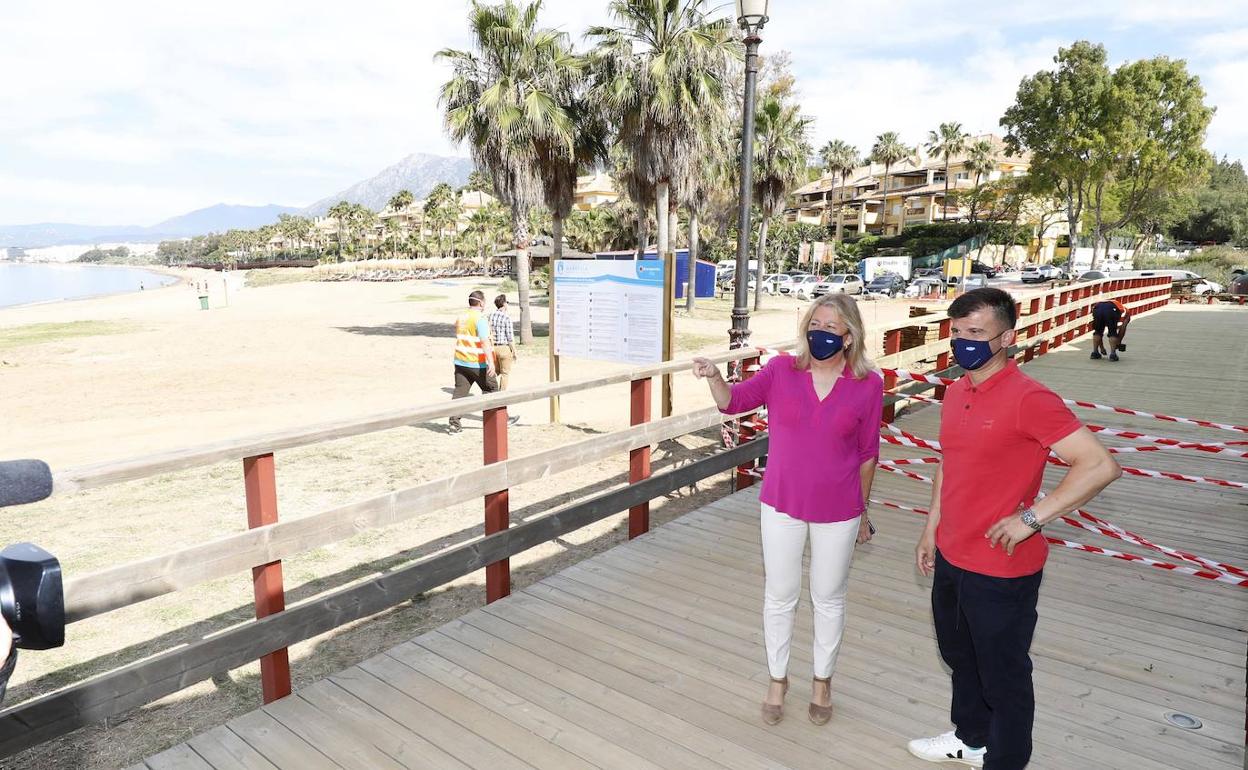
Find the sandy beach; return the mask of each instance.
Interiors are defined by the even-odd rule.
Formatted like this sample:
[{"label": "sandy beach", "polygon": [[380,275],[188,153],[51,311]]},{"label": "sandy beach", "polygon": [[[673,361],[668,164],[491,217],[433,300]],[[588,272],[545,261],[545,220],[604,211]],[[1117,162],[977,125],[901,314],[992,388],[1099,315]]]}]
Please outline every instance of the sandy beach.
[{"label": "sandy beach", "polygon": [[[480,286],[492,297],[498,281],[302,282],[230,290],[228,302],[220,274],[183,271],[184,283],[143,293],[0,310],[0,388],[5,402],[0,457],[36,457],[63,468],[449,399],[452,319],[471,289]],[[70,495],[7,512],[0,522],[0,543],[30,539],[57,554],[68,576],[163,553],[244,528],[245,516],[241,463],[231,462]],[[11,704],[246,620],[251,615],[249,575],[239,574],[72,625],[63,649],[23,655],[6,701]],[[443,424],[420,425],[278,453],[279,515],[292,518],[442,476],[481,463],[480,422],[466,418],[463,434],[448,434]],[[15,767],[122,767],[259,704],[255,664],[185,690],[107,727],[90,727],[17,756]],[[284,562],[286,587],[292,603],[479,534],[482,502],[475,498],[379,532],[369,532]],[[290,651],[296,687],[372,655],[482,603],[481,576],[472,576],[383,615],[296,646]],[[513,458],[628,425],[626,384],[565,397],[562,425],[548,425],[546,401],[520,404],[510,440]],[[626,481],[626,456],[512,490],[514,522]],[[525,585],[624,538],[618,516],[521,555],[512,561],[516,585]],[[716,299],[677,319],[677,356],[726,349],[730,302]],[[792,338],[802,305],[786,298],[764,298],[765,310],[752,318],[753,340],[760,344]],[[727,474],[654,503],[654,521],[663,522],[727,492]],[[696,458],[715,447],[715,430],[665,443],[654,451],[655,471]],[[513,378],[515,388],[547,381],[546,339],[541,336],[531,349],[522,349]],[[711,405],[705,386],[688,375],[676,376],[676,412]],[[908,301],[862,302],[868,325],[883,325],[907,317]],[[563,376],[576,379],[615,371],[619,364],[565,360]],[[194,283],[208,280],[212,310],[201,311]],[[535,328],[545,335],[547,308],[534,307]]]}]

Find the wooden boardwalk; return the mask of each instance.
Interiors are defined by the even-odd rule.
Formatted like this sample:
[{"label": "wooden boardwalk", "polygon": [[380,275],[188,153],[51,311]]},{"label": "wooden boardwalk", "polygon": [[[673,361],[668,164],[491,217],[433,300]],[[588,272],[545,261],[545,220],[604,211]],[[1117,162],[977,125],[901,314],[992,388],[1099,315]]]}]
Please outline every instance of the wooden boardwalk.
[{"label": "wooden boardwalk", "polygon": [[[721,500],[387,652],[146,760],[146,768],[580,768],[918,768],[931,766],[906,754],[905,740],[947,730],[948,680],[933,642],[926,581],[912,568],[913,546],[923,522],[918,515],[876,507],[872,513],[881,533],[854,558],[845,643],[833,682],[835,717],[825,728],[807,722],[811,633],[809,603],[800,605],[787,717],[775,728],[761,724],[757,705],[767,682],[761,636],[761,575],[755,489]],[[1227,769],[1243,767],[1248,590],[1072,550],[1054,549],[1045,575],[1034,654],[1037,701],[1035,768]],[[1241,424],[1248,413],[1248,312],[1170,309],[1134,323],[1122,363],[1087,361],[1087,341],[1027,364],[1027,371],[1069,397]],[[1157,542],[1248,567],[1248,492],[1126,476],[1088,506],[1093,513]],[[1117,455],[1124,465],[1246,481],[1248,461],[1174,449]],[[1234,434],[1080,409],[1085,421],[1137,429],[1157,435],[1218,441]],[[927,487],[893,474],[879,473],[875,497],[926,506]],[[1136,553],[1149,551],[1054,523],[1054,536]],[[926,407],[898,423],[919,436],[935,437],[938,409]],[[1162,717],[1171,709],[1198,716],[1205,725],[1194,732],[1169,726]]]}]

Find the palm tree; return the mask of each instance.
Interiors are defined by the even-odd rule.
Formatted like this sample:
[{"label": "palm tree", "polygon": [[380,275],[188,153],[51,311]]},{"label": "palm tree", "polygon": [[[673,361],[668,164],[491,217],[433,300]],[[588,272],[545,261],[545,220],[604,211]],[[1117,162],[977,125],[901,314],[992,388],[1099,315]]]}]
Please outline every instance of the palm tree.
[{"label": "palm tree", "polygon": [[365,252],[365,259],[369,258],[369,241],[378,220],[376,213],[361,204],[357,204],[354,208],[352,219],[353,229],[362,240],[362,245]]},{"label": "palm tree", "polygon": [[970,136],[962,131],[961,124],[956,122],[941,123],[936,131],[930,131],[926,147],[928,153],[934,157],[942,157],[944,161],[945,190],[942,207],[942,221],[944,206],[948,206],[950,180],[949,176],[950,162],[951,157],[960,154],[966,150]]},{"label": "palm tree", "polygon": [[439,256],[445,256],[444,241],[444,233],[446,226],[446,219],[448,212],[448,202],[455,197],[451,186],[444,182],[438,182],[423,203],[424,219],[437,234]]},{"label": "palm tree", "polygon": [[392,253],[392,259],[397,259],[398,242],[399,237],[403,230],[403,227],[396,217],[387,217],[383,222],[384,229],[391,243]]},{"label": "palm tree", "polygon": [[328,215],[334,217],[337,226],[338,236],[338,261],[345,261],[346,235],[349,230],[354,211],[354,204],[344,200],[333,205],[328,211]]},{"label": "palm tree", "polygon": [[653,187],[660,255],[670,252],[669,227],[671,185],[677,182],[699,150],[702,138],[699,128],[708,109],[720,109],[724,101],[724,82],[729,62],[740,51],[726,19],[708,20],[705,0],[612,0],[607,7],[618,26],[594,26],[586,34],[597,41],[591,57],[595,80],[591,95],[618,129],[618,140],[627,155],[635,187],[643,198],[646,189]]},{"label": "palm tree", "polygon": [[765,272],[765,251],[769,222],[782,209],[788,190],[803,178],[810,149],[805,135],[811,120],[801,117],[797,104],[785,104],[775,96],[765,96],[759,105],[755,117],[755,133],[753,193],[762,213],[758,241],[758,275],[755,288],[754,310],[760,310],[763,279]]},{"label": "palm tree", "polygon": [[[883,194],[881,201],[881,234],[886,234],[885,228],[887,209],[887,195],[889,176],[891,166],[914,155],[915,151],[902,143],[898,132],[886,132],[876,137],[876,142],[872,148],[870,161],[883,164],[885,168],[881,190]],[[899,233],[901,228],[899,223]],[[904,211],[902,218],[904,220]]]},{"label": "palm tree", "polygon": [[398,192],[391,197],[388,202],[388,208],[393,212],[401,212],[413,203],[414,197],[410,190],[404,189]]},{"label": "palm tree", "polygon": [[[835,203],[837,188],[835,182],[838,176],[843,186],[848,176],[859,164],[859,155],[856,147],[840,139],[828,141],[819,152],[820,161],[827,173],[832,174],[834,181],[832,192],[832,198]],[[831,210],[826,204],[825,197],[825,214],[830,214]]]},{"label": "palm tree", "polygon": [[442,86],[439,102],[444,106],[446,131],[455,141],[468,142],[477,169],[488,176],[499,199],[509,208],[515,245],[520,312],[520,342],[528,345],[533,339],[529,297],[528,210],[541,200],[542,189],[537,172],[540,148],[573,154],[575,125],[561,97],[569,79],[568,69],[578,65],[565,33],[536,26],[540,2],[525,3],[507,0],[497,5],[485,5],[474,0],[469,15],[474,51],[443,49],[436,56],[452,64],[453,77]]},{"label": "palm tree", "polygon": [[967,152],[966,166],[968,171],[975,174],[975,181],[970,220],[973,224],[977,219],[977,214],[980,185],[983,178],[989,176],[996,168],[994,147],[989,139],[981,139],[971,144]]}]

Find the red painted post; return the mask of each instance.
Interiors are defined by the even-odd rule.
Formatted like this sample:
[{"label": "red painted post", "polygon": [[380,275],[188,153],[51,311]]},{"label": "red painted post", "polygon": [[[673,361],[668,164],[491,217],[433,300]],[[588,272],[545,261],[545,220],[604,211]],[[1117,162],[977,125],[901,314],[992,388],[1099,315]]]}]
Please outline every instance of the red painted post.
[{"label": "red painted post", "polygon": [[[248,525],[249,529],[276,523],[278,519],[274,458],[272,453],[243,458]],[[285,602],[281,560],[252,568],[256,618],[260,619],[284,610]],[[261,681],[264,704],[270,703],[291,693],[291,685],[288,650],[282,648],[261,657]]]},{"label": "red painted post", "polygon": [[[951,319],[945,318],[939,322],[938,340],[948,340],[951,335]],[[942,371],[946,369],[950,366],[951,353],[948,349],[937,355],[937,371]],[[934,392],[934,397],[943,401],[947,387],[943,385],[937,385]]]},{"label": "red painted post", "polygon": [[[1034,321],[1026,327],[1027,333],[1027,340],[1028,346],[1024,354],[1024,362],[1029,362],[1035,357],[1036,353],[1035,348],[1031,343],[1035,335],[1037,325]],[[1040,297],[1031,299],[1028,314],[1033,317],[1039,312],[1040,304]]]},{"label": "red painted post", "polygon": [[[884,343],[884,355],[892,355],[901,351],[901,329],[890,329],[885,332]],[[895,418],[895,404],[888,404],[883,407],[883,420],[891,424]],[[884,378],[884,388],[886,392],[896,387],[897,383],[896,375],[885,373]]]},{"label": "red painted post", "polygon": [[[753,485],[756,478],[749,473],[754,469],[754,464],[747,462],[737,467],[736,489],[740,490]],[[739,445],[753,438],[756,432],[752,424],[752,417],[740,421],[739,432]],[[753,376],[753,368],[758,366],[761,358],[755,357],[742,360],[739,365],[741,374],[739,379],[743,381]]]},{"label": "red painted post", "polygon": [[[1050,318],[1043,321],[1041,328],[1041,332],[1043,336],[1040,346],[1039,354],[1044,355],[1049,351],[1050,343],[1048,332],[1052,329],[1054,319]],[[1052,310],[1055,304],[1055,298],[1051,293],[1045,296],[1044,308],[1046,312]]]},{"label": "red painted post", "polygon": [[[483,417],[484,437],[484,461],[486,465],[508,459],[508,414],[506,406],[485,410]],[[487,536],[505,530],[509,527],[509,490],[505,489],[485,495],[484,506],[484,531]],[[508,596],[510,592],[509,559],[503,559],[486,566],[486,601],[490,603]]]},{"label": "red painted post", "polygon": [[[652,378],[632,380],[630,387],[630,424],[635,426],[651,420]],[[634,483],[651,477],[651,450],[649,445],[630,450],[629,463],[629,482]],[[630,507],[628,530],[630,540],[649,531],[649,501]]]}]

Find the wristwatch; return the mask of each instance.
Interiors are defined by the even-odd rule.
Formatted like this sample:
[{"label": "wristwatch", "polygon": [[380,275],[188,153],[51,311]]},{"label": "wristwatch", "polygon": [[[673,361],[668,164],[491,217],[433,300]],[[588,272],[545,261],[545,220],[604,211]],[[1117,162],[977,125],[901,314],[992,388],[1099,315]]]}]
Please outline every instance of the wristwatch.
[{"label": "wristwatch", "polygon": [[1021,512],[1020,517],[1023,523],[1030,527],[1034,531],[1039,532],[1043,526],[1038,520],[1033,509],[1027,508]]}]

